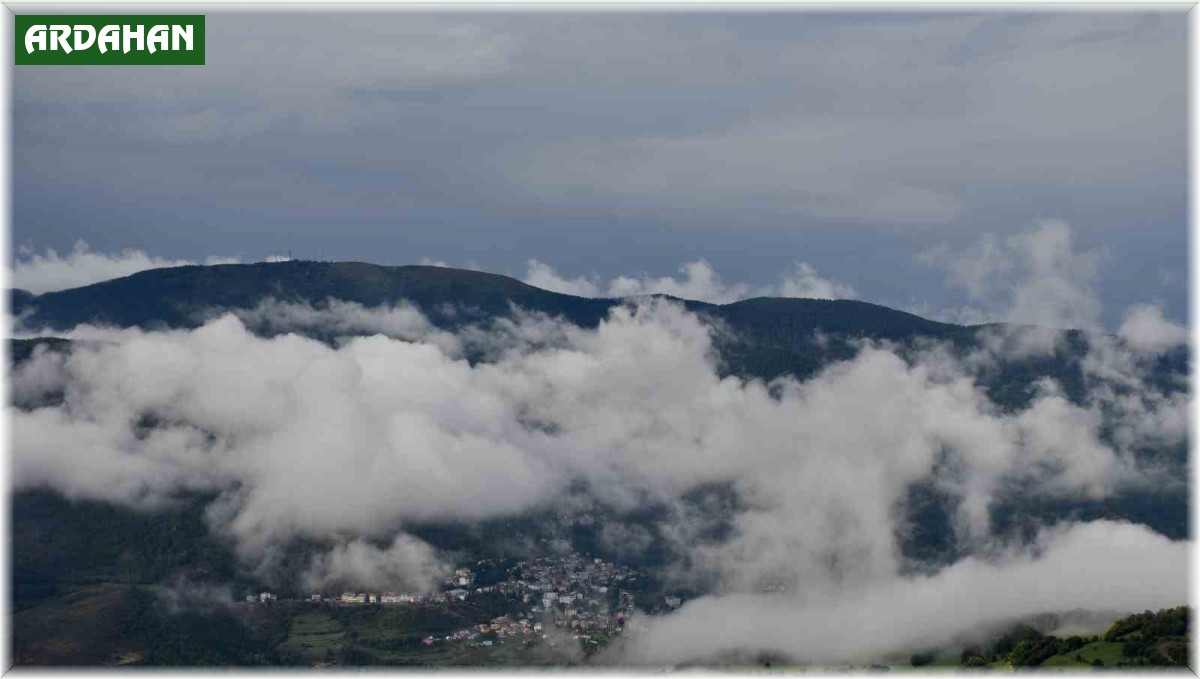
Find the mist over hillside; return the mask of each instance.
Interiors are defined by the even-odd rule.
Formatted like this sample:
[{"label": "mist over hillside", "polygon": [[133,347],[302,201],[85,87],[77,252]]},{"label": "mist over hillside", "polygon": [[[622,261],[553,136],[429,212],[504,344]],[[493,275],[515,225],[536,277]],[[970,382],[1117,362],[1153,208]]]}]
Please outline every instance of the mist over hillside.
[{"label": "mist over hillside", "polygon": [[[904,653],[943,642],[960,631],[1063,610],[1132,610],[1177,604],[1186,594],[1188,352],[1159,316],[1133,322],[1117,334],[1005,324],[955,326],[861,301],[769,298],[714,304],[666,297],[588,298],[547,291],[507,277],[446,267],[289,261],[161,268],[39,296],[15,290],[11,306],[22,332],[55,338],[13,340],[15,538],[30,546],[46,531],[59,536],[56,549],[18,549],[14,572],[18,600],[35,601],[72,583],[125,578],[154,583],[178,578],[300,597],[326,587],[426,590],[454,564],[481,559],[527,559],[564,549],[645,569],[647,603],[675,592],[687,601],[678,611],[638,619],[595,662],[681,663],[761,652],[805,662],[835,662]],[[144,521],[168,514],[179,528],[166,549],[130,541]],[[829,634],[801,637],[776,632],[819,623]],[[871,612],[904,610],[904,621]],[[1116,564],[1101,573],[1084,564]]]}]

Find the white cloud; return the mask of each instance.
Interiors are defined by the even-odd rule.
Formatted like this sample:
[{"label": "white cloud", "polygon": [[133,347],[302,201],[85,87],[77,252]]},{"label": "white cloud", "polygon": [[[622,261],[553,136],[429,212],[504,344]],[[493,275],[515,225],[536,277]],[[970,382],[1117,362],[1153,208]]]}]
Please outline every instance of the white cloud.
[{"label": "white cloud", "polygon": [[994,320],[1052,328],[1098,330],[1101,307],[1097,287],[1100,264],[1108,257],[1103,250],[1080,251],[1076,249],[1070,224],[1058,219],[1038,219],[1029,229],[1001,241],[987,234],[970,250],[955,252],[944,246],[923,253],[918,259],[927,265],[946,268],[950,282],[963,288],[974,302],[982,304],[982,310],[966,310],[966,316],[974,318],[989,317]]},{"label": "white cloud", "polygon": [[127,249],[112,255],[92,251],[83,240],[77,242],[69,253],[61,255],[53,249],[47,249],[45,254],[39,254],[28,248],[21,249],[11,273],[13,287],[24,289],[36,294],[77,287],[126,276],[149,269],[200,264],[218,264],[239,263],[238,258],[218,257],[208,257],[202,262],[187,260],[170,260],[149,255],[141,250]]},{"label": "white cloud", "polygon": [[720,304],[730,303],[751,295],[751,287],[742,283],[725,283],[720,276],[706,260],[699,260],[682,264],[679,269],[681,277],[664,276],[660,278],[619,276],[611,281],[607,287],[612,297],[634,297],[652,294],[662,294],[685,299],[704,301]]},{"label": "white cloud", "polygon": [[[682,526],[670,533],[691,556],[691,575],[712,575],[726,594],[753,592],[765,582],[786,581],[795,592],[817,592],[835,583],[863,588],[899,572],[896,508],[909,484],[939,473],[938,461],[951,455],[954,472],[938,481],[960,500],[954,526],[964,546],[985,544],[991,533],[987,510],[1006,481],[1052,497],[1101,497],[1146,478],[1130,452],[1173,433],[1183,395],[1170,400],[1147,395],[1125,409],[1137,421],[1110,445],[1100,437],[1107,400],[1075,406],[1047,387],[1025,411],[1002,413],[988,400],[972,376],[978,367],[931,350],[910,363],[887,347],[871,346],[803,383],[783,379],[770,386],[718,375],[709,326],[674,303],[658,302],[615,308],[607,320],[591,331],[538,316],[519,316],[503,325],[469,328],[458,340],[475,345],[496,334],[492,362],[470,364],[435,341],[413,309],[297,309],[274,305],[275,315],[309,329],[324,322],[338,332],[389,321],[412,341],[375,336],[350,338],[333,347],[297,335],[255,336],[231,313],[193,330],[153,332],[82,327],[69,334],[80,341],[66,361],[40,355],[12,378],[17,402],[28,401],[25,391],[66,390],[63,405],[13,412],[13,480],[18,488],[47,484],[67,494],[151,506],[186,488],[220,493],[208,512],[214,529],[232,536],[246,565],[267,574],[281,544],[296,536],[341,544],[315,571],[317,579],[371,577],[392,560],[353,540],[391,540],[413,522],[482,519],[519,514],[564,501],[573,483],[582,480],[594,498],[626,510],[651,500],[674,504],[698,484],[732,484],[744,504],[732,517],[734,535],[723,543],[695,546]],[[144,432],[134,425],[149,415],[159,426]]]},{"label": "white cloud", "polygon": [[1155,353],[1187,343],[1188,337],[1187,328],[1164,319],[1162,305],[1141,304],[1133,307],[1127,311],[1117,334],[1132,346],[1142,351]]},{"label": "white cloud", "polygon": [[398,534],[386,548],[380,548],[359,538],[335,546],[328,552],[315,557],[304,577],[306,588],[317,591],[332,591],[347,588],[365,588],[373,591],[386,590],[406,592],[426,591],[450,571],[450,567],[438,557],[433,548],[426,543],[406,534]]},{"label": "white cloud", "polygon": [[1093,330],[1098,328],[1100,302],[1095,288],[1100,264],[1106,254],[1100,250],[1075,252],[1070,225],[1060,220],[1037,220],[1034,229],[1010,238],[1008,242],[1009,251],[1017,255],[1028,275],[1020,280],[1012,291],[1012,305],[1007,316],[1010,322],[1051,327],[1063,327]]},{"label": "white cloud", "polygon": [[791,276],[785,278],[779,287],[777,296],[784,297],[827,299],[853,299],[858,295],[852,286],[831,281],[820,277],[813,266],[805,262],[796,264]]},{"label": "white cloud", "polygon": [[[317,306],[306,304],[282,302],[272,298],[262,301],[253,308],[232,310],[253,331],[271,334],[291,332],[302,334],[319,332],[341,337],[358,335],[381,334],[392,338],[413,341],[425,341],[436,345],[448,355],[457,357],[461,352],[461,343],[454,335],[438,330],[416,307],[404,302],[391,306],[365,307],[360,304],[331,298]],[[213,310],[210,315],[219,315],[221,311]]]},{"label": "white cloud", "polygon": [[554,292],[583,297],[595,298],[605,296],[599,284],[582,277],[567,279],[558,275],[552,266],[532,258],[527,264],[527,271],[523,281],[536,287]]},{"label": "white cloud", "polygon": [[828,583],[827,589],[807,588],[798,596],[741,594],[700,598],[667,617],[638,619],[610,654],[611,661],[655,665],[712,660],[752,659],[758,653],[782,654],[797,662],[816,663],[871,662],[885,658],[906,659],[909,653],[936,648],[954,649],[953,640],[963,643],[989,626],[1047,612],[1067,612],[1075,609],[1133,611],[1181,605],[1188,600],[1188,543],[1170,541],[1145,528],[1124,523],[1097,521],[1042,532],[1035,551],[1007,552],[995,558],[969,557],[931,576],[891,577],[859,587]]},{"label": "white cloud", "polygon": [[814,267],[806,262],[796,262],[793,269],[784,275],[776,285],[757,287],[744,283],[727,283],[708,262],[703,259],[685,263],[679,267],[680,276],[620,275],[606,282],[594,278],[578,277],[571,279],[560,276],[551,265],[533,259],[528,262],[524,282],[547,290],[584,297],[618,298],[660,294],[690,300],[724,304],[759,296],[835,299],[855,298],[856,292],[852,286],[828,280],[819,276]]}]

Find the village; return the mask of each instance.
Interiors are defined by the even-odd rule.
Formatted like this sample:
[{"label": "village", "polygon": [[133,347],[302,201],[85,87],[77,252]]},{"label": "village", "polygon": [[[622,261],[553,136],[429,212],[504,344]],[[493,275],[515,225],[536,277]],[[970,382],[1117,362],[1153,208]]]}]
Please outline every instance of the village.
[{"label": "village", "polygon": [[635,611],[634,597],[630,590],[636,587],[640,576],[634,569],[597,559],[586,559],[573,554],[565,557],[548,557],[519,563],[510,570],[510,578],[499,585],[505,592],[519,597],[523,604],[532,604],[527,612],[496,617],[489,622],[460,630],[441,639],[427,637],[424,643],[457,642],[487,646],[510,639],[524,645],[549,636],[544,628],[547,623],[569,634],[572,639],[595,644],[622,631],[626,617]]},{"label": "village", "polygon": [[[503,579],[489,578],[487,583],[477,582],[477,570],[493,570],[495,563],[485,560],[470,567],[459,568],[443,580],[437,592],[365,592],[349,591],[334,595],[314,593],[303,599],[285,599],[292,603],[341,606],[378,605],[426,605],[467,601],[471,596],[496,593],[518,603],[517,610],[443,636],[425,636],[423,644],[457,643],[487,647],[508,642],[526,646],[543,639],[553,646],[564,635],[583,644],[599,644],[622,631],[626,620],[636,609],[634,593],[641,585],[643,574],[627,566],[573,553],[518,562],[505,570]],[[270,592],[246,595],[247,603],[272,603],[279,600]],[[678,596],[665,596],[661,608],[674,609],[683,603]]]}]

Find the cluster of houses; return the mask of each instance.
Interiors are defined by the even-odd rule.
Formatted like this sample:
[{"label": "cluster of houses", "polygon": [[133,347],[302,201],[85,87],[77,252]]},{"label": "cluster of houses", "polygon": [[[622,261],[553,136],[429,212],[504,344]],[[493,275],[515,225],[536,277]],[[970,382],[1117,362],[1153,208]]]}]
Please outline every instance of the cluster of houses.
[{"label": "cluster of houses", "polygon": [[[455,600],[464,601],[472,592],[464,588],[473,585],[474,575],[469,568],[460,568],[445,580],[444,585],[453,588],[431,593],[361,592],[348,591],[338,595],[326,595],[319,593],[314,593],[302,601],[310,603],[347,604],[404,604],[443,603]],[[277,601],[277,595],[267,592],[263,592],[257,595],[251,594],[246,596],[247,603],[270,603]],[[476,588],[476,592],[493,591],[495,587]]]},{"label": "cluster of houses", "polygon": [[464,589],[454,589],[448,591],[426,594],[422,593],[370,592],[345,592],[339,595],[326,597],[320,594],[312,594],[308,600],[312,603],[365,604],[402,604],[443,603],[453,599],[464,600],[469,596],[470,592]]},{"label": "cluster of houses", "polygon": [[523,645],[537,639],[546,639],[548,631],[542,628],[547,625],[569,632],[573,639],[594,643],[600,639],[622,632],[626,617],[635,610],[634,595],[627,589],[636,587],[641,575],[631,568],[597,559],[587,559],[574,554],[520,562],[510,570],[506,580],[495,585],[493,589],[507,594],[530,606],[527,610],[512,616],[500,616],[486,623],[462,629],[444,637],[425,637],[427,646],[439,642],[466,642],[472,645],[488,646],[512,639]]},{"label": "cluster of houses", "polygon": [[514,638],[526,643],[543,637],[543,624],[530,619],[524,615],[520,615],[518,619],[505,615],[494,618],[489,622],[466,628],[440,639],[432,636],[427,636],[422,641],[428,646],[440,641],[468,642],[472,645],[492,646],[495,641],[502,641],[507,638]]},{"label": "cluster of houses", "polygon": [[[467,627],[444,637],[426,636],[423,643],[430,645],[440,642],[465,642],[471,645],[488,646],[510,639],[526,644],[538,639],[546,639],[548,631],[542,627],[548,624],[571,634],[572,638],[592,643],[623,631],[626,618],[636,610],[633,591],[639,588],[641,574],[630,567],[574,554],[522,561],[509,569],[503,581],[473,588],[476,578],[471,568],[460,568],[443,580],[441,590],[433,593],[345,592],[337,596],[311,595],[306,602],[343,605],[441,603],[466,600],[472,593],[499,592],[523,604],[519,612],[494,618],[489,622]],[[247,596],[247,601],[272,602],[276,597],[268,592]],[[683,604],[679,596],[668,596],[663,600],[667,608],[674,609]],[[491,563],[479,562],[478,566]]]}]

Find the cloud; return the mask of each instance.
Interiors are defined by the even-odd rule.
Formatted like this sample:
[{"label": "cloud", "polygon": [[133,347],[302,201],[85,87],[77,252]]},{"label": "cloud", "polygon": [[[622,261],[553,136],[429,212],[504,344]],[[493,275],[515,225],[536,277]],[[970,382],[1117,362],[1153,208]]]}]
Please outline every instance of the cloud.
[{"label": "cloud", "polygon": [[1006,552],[995,558],[969,557],[931,576],[891,577],[862,586],[807,587],[800,596],[748,594],[706,597],[688,603],[676,613],[658,618],[639,618],[610,652],[610,660],[623,663],[660,665],[687,662],[749,660],[763,652],[807,663],[871,662],[934,648],[954,649],[954,640],[964,643],[987,626],[1048,612],[1064,612],[1076,609],[1130,611],[1180,605],[1188,599],[1188,543],[1168,540],[1143,527],[1118,522],[1096,521],[1044,530],[1035,542],[1036,549]]},{"label": "cloud", "polygon": [[[23,81],[23,98],[45,104],[89,102],[100,105],[126,104],[143,114],[120,125],[119,132],[124,136],[169,143],[209,143],[226,139],[237,141],[280,126],[298,124],[310,130],[343,129],[375,118],[375,110],[361,93],[371,90],[416,90],[448,84],[467,84],[506,73],[513,41],[501,30],[468,18],[415,13],[387,16],[346,13],[296,14],[212,13],[209,59],[204,76],[171,77],[150,72],[137,79],[119,78],[103,84],[67,73],[58,84],[34,77]],[[299,56],[279,47],[301,35],[307,50]],[[290,76],[300,71],[307,75],[302,80]]]},{"label": "cloud", "polygon": [[[1186,271],[1186,27],[1171,13],[912,14],[904,17],[821,13],[541,15],[339,12],[211,15],[210,64],[189,73],[66,73],[52,79],[28,70],[14,73],[14,226],[17,242],[45,239],[63,252],[79,234],[103,233],[154,253],[175,252],[182,239],[157,226],[191,214],[187,238],[221,252],[276,251],[283,232],[309,253],[395,261],[433,251],[452,261],[477,257],[488,268],[520,270],[531,252],[513,244],[540,243],[538,258],[567,268],[567,250],[587,249],[599,271],[616,273],[635,257],[656,276],[673,272],[665,251],[706,258],[723,273],[754,270],[768,254],[794,252],[800,242],[846,261],[838,269],[806,252],[806,260],[877,298],[891,290],[875,275],[941,238],[982,231],[1001,233],[1040,214],[1065,216],[1129,257],[1105,282],[1106,296],[1164,294],[1168,318],[1183,318],[1184,293],[1157,286],[1157,268]],[[928,300],[938,293],[931,281],[915,279],[898,286]],[[273,47],[297,35],[307,47],[302,61]],[[406,237],[379,240],[384,223],[403,228]],[[756,250],[731,246],[729,233],[742,233]]]},{"label": "cloud", "polygon": [[[373,335],[345,337],[333,346],[297,334],[257,335],[232,312],[192,330],[157,331],[80,327],[68,334],[79,341],[66,359],[41,353],[13,375],[15,402],[30,403],[31,394],[62,390],[63,403],[13,411],[13,483],[19,488],[49,484],[71,497],[98,498],[152,508],[189,489],[217,494],[207,513],[213,530],[231,537],[246,568],[267,579],[280,563],[282,546],[297,538],[326,545],[326,556],[310,565],[311,582],[423,580],[440,557],[399,536],[425,521],[473,521],[519,515],[572,502],[578,488],[619,512],[661,502],[673,507],[698,486],[728,485],[740,500],[729,508],[730,537],[715,543],[697,543],[688,513],[676,510],[663,528],[670,546],[686,556],[672,577],[713,582],[722,596],[758,592],[765,583],[785,582],[793,593],[818,592],[835,584],[855,588],[895,578],[904,568],[897,542],[907,486],[932,478],[956,499],[952,520],[959,545],[974,554],[993,538],[989,509],[1009,484],[1045,498],[1098,498],[1148,482],[1135,450],[1187,432],[1177,429],[1187,392],[1167,397],[1137,383],[1125,410],[1112,406],[1130,395],[1128,383],[1084,405],[1070,402],[1048,383],[1024,410],[1002,412],[975,381],[985,359],[958,360],[951,351],[929,351],[904,358],[891,346],[870,344],[803,383],[784,378],[770,384],[719,375],[710,326],[675,303],[647,301],[615,308],[600,326],[588,330],[542,316],[521,315],[493,326],[471,326],[456,338],[464,345],[492,340],[497,349],[483,362],[468,363],[447,347],[411,307],[372,309],[331,304],[317,310],[265,302],[255,313],[296,327]],[[1109,411],[1126,414],[1120,436],[1104,438]],[[388,322],[404,340],[375,333]],[[1096,381],[1115,379],[1097,369]]]},{"label": "cloud", "polygon": [[173,615],[188,612],[208,612],[229,608],[234,602],[229,584],[195,583],[179,576],[168,583],[153,586],[152,590],[160,603]]},{"label": "cloud", "polygon": [[784,279],[778,289],[778,294],[773,296],[786,297],[824,299],[853,299],[858,295],[852,286],[831,281],[820,277],[813,266],[805,262],[796,263],[791,276]]},{"label": "cloud", "polygon": [[559,276],[552,266],[532,258],[527,264],[527,271],[523,280],[528,284],[547,290],[560,293],[583,297],[595,298],[604,296],[600,285],[583,277],[569,279]]},{"label": "cloud", "polygon": [[857,295],[853,287],[821,278],[813,266],[805,262],[795,262],[793,270],[784,275],[776,285],[756,287],[743,283],[727,283],[706,260],[698,260],[685,263],[679,267],[680,277],[666,276],[655,278],[645,274],[634,276],[620,275],[606,282],[580,277],[569,279],[560,276],[551,265],[533,259],[528,261],[524,282],[551,291],[585,297],[621,298],[660,294],[687,300],[702,301],[717,304],[726,304],[753,297],[765,296],[834,299],[852,298]]},{"label": "cloud", "polygon": [[64,256],[53,249],[47,249],[45,254],[39,254],[28,248],[22,248],[11,272],[11,279],[14,287],[24,289],[36,294],[77,287],[126,276],[149,269],[200,264],[218,264],[239,263],[239,259],[224,257],[208,257],[202,262],[187,260],[170,260],[151,256],[140,250],[126,249],[115,255],[93,252],[83,240],[76,242],[72,250]]},{"label": "cloud", "polygon": [[1081,252],[1074,251],[1071,229],[1066,222],[1059,220],[1038,220],[1034,229],[1010,238],[1008,242],[1009,251],[1016,253],[1029,274],[1015,286],[1008,318],[1009,322],[1052,327],[1060,323],[1069,328],[1097,329],[1100,312],[1100,303],[1095,288],[1099,264],[1106,255],[1100,250]]},{"label": "cloud", "polygon": [[1071,226],[1063,220],[1039,219],[1028,229],[1001,241],[989,234],[982,237],[973,248],[955,253],[944,245],[922,253],[918,259],[924,264],[946,269],[951,283],[962,287],[973,301],[984,306],[979,310],[961,310],[950,314],[975,318],[986,317],[1015,324],[1025,324],[1048,328],[1099,329],[1101,306],[1097,285],[1101,265],[1108,256],[1103,249],[1080,251],[1076,249]]},{"label": "cloud", "polygon": [[1187,343],[1188,335],[1185,327],[1169,321],[1164,318],[1162,306],[1144,304],[1135,306],[1128,310],[1117,333],[1123,339],[1137,349],[1152,353],[1157,353],[1167,349]]},{"label": "cloud", "polygon": [[[1145,121],[1154,120],[1183,135],[1182,98],[1149,94],[1169,82],[1182,83],[1182,33],[1165,18],[1033,15],[1025,17],[938,14],[891,22],[868,18],[797,26],[786,42],[762,30],[753,50],[744,49],[739,30],[671,34],[661,38],[668,45],[687,41],[694,62],[668,61],[629,76],[626,86],[667,87],[663,73],[673,73],[688,105],[701,101],[722,111],[749,112],[697,127],[644,125],[622,135],[577,135],[531,148],[514,166],[513,186],[551,204],[613,205],[683,222],[699,213],[723,229],[794,228],[795,223],[852,223],[860,227],[913,230],[954,224],[973,217],[989,219],[988,207],[1027,193],[1030,185],[1080,192],[1065,184],[1068,176],[1087,183],[1086,192],[1126,192],[1117,177],[1137,182],[1122,165],[1116,139],[1143,136]],[[602,24],[593,28],[626,51],[619,64],[647,47],[640,31],[630,37]],[[1166,148],[1160,138],[1137,150],[1135,164],[1150,172],[1163,172]],[[715,92],[761,98],[760,83],[775,83],[780,93],[747,110],[731,105]],[[1094,58],[1106,65],[1115,80],[1079,76],[1080,66]],[[1103,101],[1104,113],[1083,127],[1077,122],[1083,113]],[[689,91],[692,83],[707,83],[707,96]],[[1126,100],[1135,91],[1155,100]],[[1182,172],[1182,156],[1176,156],[1171,168]],[[1151,48],[1149,35],[1164,40]]]},{"label": "cloud", "polygon": [[381,548],[361,539],[356,539],[337,545],[328,552],[316,556],[304,576],[305,587],[317,591],[331,591],[349,588],[411,592],[425,591],[450,572],[451,567],[438,558],[433,548],[426,543],[409,535],[398,534],[387,547]]},{"label": "cloud", "polygon": [[[414,341],[425,341],[435,344],[449,356],[458,356],[462,349],[460,341],[453,335],[439,330],[415,307],[405,302],[390,306],[366,307],[360,304],[331,298],[316,306],[304,303],[284,302],[272,298],[261,301],[253,308],[233,311],[244,324],[256,332],[269,334],[290,333],[308,334],[323,333],[339,337],[378,334],[393,338]],[[220,310],[209,310],[208,316],[220,315]]]},{"label": "cloud", "polygon": [[14,407],[31,407],[43,402],[46,398],[62,389],[70,377],[65,369],[65,354],[48,350],[47,346],[43,344],[35,347],[29,359],[22,365],[22,369],[12,373],[10,386]]}]

